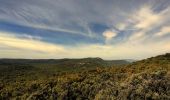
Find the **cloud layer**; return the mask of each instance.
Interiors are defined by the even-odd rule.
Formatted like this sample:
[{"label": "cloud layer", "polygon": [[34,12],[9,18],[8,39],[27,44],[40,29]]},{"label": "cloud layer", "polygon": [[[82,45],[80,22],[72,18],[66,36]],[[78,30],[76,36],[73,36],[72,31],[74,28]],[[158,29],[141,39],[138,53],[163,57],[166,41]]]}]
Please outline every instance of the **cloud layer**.
[{"label": "cloud layer", "polygon": [[106,59],[120,59],[127,58],[140,59],[145,58],[150,56],[167,52],[170,52],[170,23],[170,1],[168,0],[118,0],[105,0],[107,1],[99,0],[87,0],[89,1],[74,0],[15,0],[15,2],[12,0],[7,0],[5,1],[1,1],[0,6],[0,54],[1,58],[7,57],[22,58],[61,58],[68,57],[72,58],[81,57],[102,57]]}]

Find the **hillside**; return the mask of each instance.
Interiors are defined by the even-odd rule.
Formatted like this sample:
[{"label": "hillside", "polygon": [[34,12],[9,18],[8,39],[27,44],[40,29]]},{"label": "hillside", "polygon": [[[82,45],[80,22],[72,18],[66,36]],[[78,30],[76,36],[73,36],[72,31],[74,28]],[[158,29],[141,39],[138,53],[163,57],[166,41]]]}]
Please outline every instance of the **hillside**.
[{"label": "hillside", "polygon": [[23,72],[25,76],[27,75],[31,76],[28,74],[32,73],[34,76],[32,76],[33,78],[36,74],[37,76],[40,74],[44,75],[44,76],[56,74],[63,72],[77,72],[85,70],[92,70],[97,68],[95,67],[108,67],[120,65],[125,65],[131,63],[125,60],[104,60],[100,58],[84,58],[82,59],[0,59],[0,77],[6,76],[11,77],[11,76],[14,77],[17,75],[15,74],[23,74]]},{"label": "hillside", "polygon": [[91,58],[75,59],[68,59],[64,58],[66,59],[0,59],[0,63],[1,65],[8,64],[8,65],[11,64],[28,64],[32,65],[45,64],[52,64],[56,66],[70,67],[74,67],[78,66],[76,67],[87,66],[106,66],[121,65],[128,64],[131,62],[124,60],[104,60],[100,58]]},{"label": "hillside", "polygon": [[[170,100],[170,53],[167,54],[154,57],[139,61],[126,65],[122,66],[104,67],[99,67],[92,69],[88,69],[74,72],[66,72],[68,71],[59,72],[54,70],[52,75],[48,71],[44,72],[44,70],[40,71],[39,67],[31,66],[33,67],[24,67],[24,65],[15,65],[17,70],[15,77],[12,78],[8,76],[1,77],[0,90],[0,99],[4,100],[9,99],[16,99],[21,100],[19,99],[38,100],[84,100],[84,99],[91,100],[95,99],[96,100],[145,100],[143,99],[150,100]],[[70,62],[67,59],[59,61],[71,64],[73,62]],[[20,68],[21,68],[23,72],[29,71],[26,73],[19,73]],[[89,62],[90,61],[95,62],[91,59],[85,59]],[[103,63],[101,59],[97,64]],[[34,73],[35,70],[37,70],[37,74]],[[35,63],[30,65],[37,65]],[[31,75],[32,72],[35,75]],[[28,64],[33,63],[32,61]],[[5,63],[1,64],[1,66]]]}]

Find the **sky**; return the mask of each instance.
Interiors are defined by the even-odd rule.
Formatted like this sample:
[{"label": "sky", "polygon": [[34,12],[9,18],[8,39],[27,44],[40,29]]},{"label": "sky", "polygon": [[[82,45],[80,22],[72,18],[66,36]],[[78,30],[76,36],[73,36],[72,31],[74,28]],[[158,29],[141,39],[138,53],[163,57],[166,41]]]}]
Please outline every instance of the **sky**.
[{"label": "sky", "polygon": [[100,57],[104,59],[144,59],[153,56],[170,52],[170,0],[0,0],[0,58],[17,58],[40,59],[49,59],[72,58],[96,57]]}]

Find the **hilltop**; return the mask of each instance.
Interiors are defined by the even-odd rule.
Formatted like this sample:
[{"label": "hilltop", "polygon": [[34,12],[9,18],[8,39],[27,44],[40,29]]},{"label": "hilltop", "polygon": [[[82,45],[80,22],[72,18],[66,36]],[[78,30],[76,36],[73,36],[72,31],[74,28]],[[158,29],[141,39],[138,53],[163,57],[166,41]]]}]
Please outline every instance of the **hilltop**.
[{"label": "hilltop", "polygon": [[[40,71],[39,67],[28,67],[28,69],[24,69],[25,72],[28,71],[27,73],[20,73],[19,69],[16,73],[15,77],[11,78],[10,76],[6,77],[1,77],[0,92],[0,99],[20,99],[37,100],[41,99],[46,100],[57,100],[55,99],[62,100],[60,99],[67,100],[73,100],[77,99],[82,100],[86,99],[89,100],[95,99],[96,100],[104,100],[104,99],[108,100],[112,99],[113,100],[145,100],[143,99],[150,100],[170,100],[170,53],[166,54],[153,57],[121,66],[117,66],[115,65],[111,67],[96,67],[92,69],[84,69],[80,71],[73,71],[69,72],[67,71],[63,72],[53,71],[53,74],[49,74],[48,69]],[[18,68],[25,68],[18,65],[14,65]],[[103,60],[97,58],[100,64]],[[33,70],[37,70],[38,74],[35,74]],[[85,60],[95,62],[91,59]],[[65,59],[64,63],[66,61],[69,59]],[[34,73],[33,75],[29,73]]]}]

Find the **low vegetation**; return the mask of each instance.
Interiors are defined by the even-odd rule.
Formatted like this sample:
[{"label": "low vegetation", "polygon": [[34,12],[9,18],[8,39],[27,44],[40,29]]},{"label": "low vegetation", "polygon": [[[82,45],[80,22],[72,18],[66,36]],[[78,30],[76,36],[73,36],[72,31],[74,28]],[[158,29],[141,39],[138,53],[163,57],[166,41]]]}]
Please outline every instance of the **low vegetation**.
[{"label": "low vegetation", "polygon": [[19,64],[1,63],[0,68],[1,73],[0,74],[0,100],[7,100],[11,99],[22,100],[78,100],[170,100],[170,53],[163,55],[155,57],[132,63],[127,65],[119,66],[113,65],[112,67],[100,66],[96,65],[95,67],[86,66],[80,67],[71,66],[61,69],[60,67],[56,69],[52,64],[44,64],[44,66],[48,65],[48,67],[43,67],[43,64],[41,62],[41,66],[37,64]]}]

